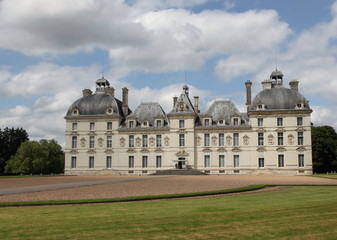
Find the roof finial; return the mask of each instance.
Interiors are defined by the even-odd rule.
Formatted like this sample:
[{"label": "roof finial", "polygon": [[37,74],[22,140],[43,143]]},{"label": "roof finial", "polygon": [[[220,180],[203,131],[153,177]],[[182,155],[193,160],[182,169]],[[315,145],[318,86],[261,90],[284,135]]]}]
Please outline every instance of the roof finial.
[{"label": "roof finial", "polygon": [[277,66],[278,62],[277,55],[277,49],[275,46],[275,67],[276,71],[278,71]]}]

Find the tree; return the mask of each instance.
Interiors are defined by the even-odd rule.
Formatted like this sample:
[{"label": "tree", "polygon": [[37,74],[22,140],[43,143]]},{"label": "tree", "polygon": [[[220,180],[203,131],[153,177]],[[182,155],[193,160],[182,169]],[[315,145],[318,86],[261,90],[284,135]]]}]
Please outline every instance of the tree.
[{"label": "tree", "polygon": [[63,172],[64,168],[64,154],[60,145],[54,140],[47,140],[43,139],[38,142],[35,141],[23,142],[17,151],[17,152],[7,163],[5,169],[5,173],[10,174],[40,174],[59,173]]},{"label": "tree", "polygon": [[28,134],[27,133],[24,129],[20,128],[15,129],[6,127],[3,131],[0,128],[0,175],[4,174],[4,169],[7,161],[13,156],[15,155],[18,148],[20,147],[21,143],[29,140]]},{"label": "tree", "polygon": [[337,171],[337,134],[334,128],[330,126],[320,126],[316,127],[312,126],[312,143],[313,165],[313,171],[319,173],[324,173],[328,172]]}]

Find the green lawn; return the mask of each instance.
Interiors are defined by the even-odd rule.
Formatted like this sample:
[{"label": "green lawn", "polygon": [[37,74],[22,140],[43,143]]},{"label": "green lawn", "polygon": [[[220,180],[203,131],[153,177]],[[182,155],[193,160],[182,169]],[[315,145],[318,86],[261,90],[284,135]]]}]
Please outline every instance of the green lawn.
[{"label": "green lawn", "polygon": [[337,174],[316,174],[312,176],[318,177],[327,178],[333,179],[337,179]]},{"label": "green lawn", "polygon": [[279,191],[255,194],[250,194],[198,199],[185,199],[119,203],[55,206],[33,207],[0,208],[0,239],[316,239],[336,239],[337,229],[337,187],[294,187]]}]

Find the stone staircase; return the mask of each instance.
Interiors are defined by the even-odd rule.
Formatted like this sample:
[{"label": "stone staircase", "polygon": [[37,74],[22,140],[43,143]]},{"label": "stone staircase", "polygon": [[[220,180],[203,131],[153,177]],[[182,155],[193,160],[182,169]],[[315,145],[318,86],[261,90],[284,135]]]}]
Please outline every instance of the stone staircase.
[{"label": "stone staircase", "polygon": [[171,169],[167,170],[163,170],[155,171],[157,172],[150,175],[209,175],[206,173],[198,170],[192,169]]}]

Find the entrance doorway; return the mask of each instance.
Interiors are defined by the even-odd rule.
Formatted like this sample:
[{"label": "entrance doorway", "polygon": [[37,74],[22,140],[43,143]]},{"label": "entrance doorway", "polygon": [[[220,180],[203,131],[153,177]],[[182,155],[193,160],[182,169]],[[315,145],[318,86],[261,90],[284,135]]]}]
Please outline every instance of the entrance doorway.
[{"label": "entrance doorway", "polygon": [[186,167],[186,162],[185,158],[179,158],[178,161],[177,165],[177,169],[185,169]]}]

